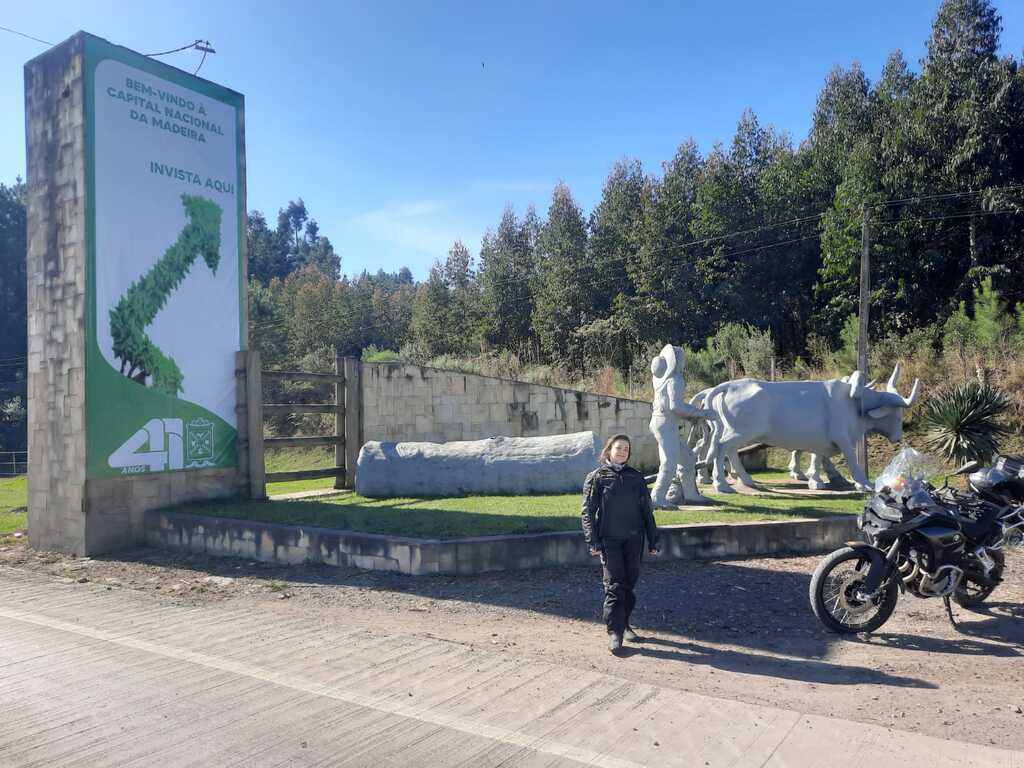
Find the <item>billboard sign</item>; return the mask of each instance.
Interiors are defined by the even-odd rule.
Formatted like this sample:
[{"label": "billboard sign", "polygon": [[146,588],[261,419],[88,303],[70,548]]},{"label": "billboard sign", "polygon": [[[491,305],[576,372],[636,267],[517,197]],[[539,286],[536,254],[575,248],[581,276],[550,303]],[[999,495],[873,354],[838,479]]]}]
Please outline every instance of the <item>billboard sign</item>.
[{"label": "billboard sign", "polygon": [[243,101],[242,95],[89,35],[85,47],[86,182],[88,187],[86,292],[88,336],[86,358],[87,478],[237,466],[235,351],[245,348]]}]

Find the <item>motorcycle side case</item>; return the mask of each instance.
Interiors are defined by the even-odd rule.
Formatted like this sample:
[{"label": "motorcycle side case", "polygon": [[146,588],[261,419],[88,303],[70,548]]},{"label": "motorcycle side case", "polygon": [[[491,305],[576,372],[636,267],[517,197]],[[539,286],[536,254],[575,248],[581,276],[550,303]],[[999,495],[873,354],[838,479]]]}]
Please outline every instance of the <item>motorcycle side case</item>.
[{"label": "motorcycle side case", "polygon": [[995,463],[995,467],[1011,475],[1019,478],[1024,477],[1024,457],[1018,456],[999,456]]},{"label": "motorcycle side case", "polygon": [[1018,502],[1024,502],[1024,458],[1017,456],[999,456],[995,463],[995,468],[1004,472],[1007,478],[993,489],[997,493]]}]

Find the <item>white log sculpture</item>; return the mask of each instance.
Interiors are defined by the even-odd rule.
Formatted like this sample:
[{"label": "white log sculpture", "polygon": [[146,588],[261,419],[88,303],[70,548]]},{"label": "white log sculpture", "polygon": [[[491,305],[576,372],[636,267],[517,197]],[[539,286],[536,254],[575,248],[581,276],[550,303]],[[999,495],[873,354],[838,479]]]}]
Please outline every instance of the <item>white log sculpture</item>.
[{"label": "white log sculpture", "polygon": [[355,489],[360,495],[379,498],[393,497],[454,496],[470,494],[503,494],[568,493],[579,491],[587,474],[597,466],[600,447],[596,434],[589,431],[571,434],[535,437],[494,437],[478,441],[428,442],[367,442],[360,450],[356,471]]},{"label": "white log sculpture", "polygon": [[708,418],[712,413],[693,406],[684,400],[685,386],[683,375],[685,368],[685,354],[682,348],[667,344],[651,362],[652,383],[654,390],[650,428],[658,443],[660,464],[656,480],[651,493],[653,505],[657,508],[675,507],[678,502],[708,503],[707,499],[700,494],[696,485],[695,456],[688,440],[681,440],[679,431],[682,420]]}]

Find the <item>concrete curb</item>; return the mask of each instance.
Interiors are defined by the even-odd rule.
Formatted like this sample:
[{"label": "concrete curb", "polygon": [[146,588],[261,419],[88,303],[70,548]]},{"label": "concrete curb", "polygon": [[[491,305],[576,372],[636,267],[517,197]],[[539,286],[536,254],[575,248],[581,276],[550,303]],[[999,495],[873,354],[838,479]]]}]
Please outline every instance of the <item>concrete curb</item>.
[{"label": "concrete curb", "polygon": [[[587,564],[592,561],[580,531],[449,539],[423,539],[301,526],[293,526],[155,510],[145,513],[145,538],[149,545],[217,556],[233,556],[280,564],[320,563],[333,566],[396,572],[414,576],[433,574],[470,575],[495,571]],[[855,515],[839,515],[820,519],[748,523],[678,525],[661,527],[661,552],[654,560],[726,558],[789,554],[810,554],[828,551],[858,537]]]}]

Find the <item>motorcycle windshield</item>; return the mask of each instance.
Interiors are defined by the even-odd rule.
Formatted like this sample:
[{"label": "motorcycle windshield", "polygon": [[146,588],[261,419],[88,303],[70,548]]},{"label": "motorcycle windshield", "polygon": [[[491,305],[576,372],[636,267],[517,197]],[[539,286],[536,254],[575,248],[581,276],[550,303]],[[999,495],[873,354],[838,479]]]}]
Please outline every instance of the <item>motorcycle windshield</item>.
[{"label": "motorcycle windshield", "polygon": [[893,458],[889,464],[875,480],[875,492],[887,487],[894,493],[907,498],[912,496],[923,487],[928,478],[935,476],[940,470],[940,466],[935,459],[912,448],[904,448]]}]

